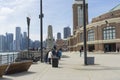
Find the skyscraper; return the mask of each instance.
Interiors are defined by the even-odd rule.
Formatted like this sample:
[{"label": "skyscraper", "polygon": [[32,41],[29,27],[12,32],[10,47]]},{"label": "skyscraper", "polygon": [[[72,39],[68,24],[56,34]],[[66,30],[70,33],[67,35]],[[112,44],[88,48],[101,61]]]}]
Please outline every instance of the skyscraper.
[{"label": "skyscraper", "polygon": [[65,27],[64,30],[64,38],[67,38],[71,36],[71,28],[69,27]]},{"label": "skyscraper", "polygon": [[4,52],[5,50],[5,36],[4,35],[0,35],[0,52]]},{"label": "skyscraper", "polygon": [[27,38],[27,32],[23,32],[23,38]]},{"label": "skyscraper", "polygon": [[11,33],[6,33],[6,50],[9,51],[13,51],[13,34]]},{"label": "skyscraper", "polygon": [[57,39],[60,40],[61,38],[61,33],[59,31],[57,34]]},{"label": "skyscraper", "polygon": [[[83,0],[75,0],[73,6],[73,34],[75,34],[76,30],[81,27],[83,27]],[[86,24],[88,24],[88,1],[86,0]]]},{"label": "skyscraper", "polygon": [[23,32],[22,45],[23,50],[27,50],[27,43],[28,45],[27,41],[28,43],[27,32]]},{"label": "skyscraper", "polygon": [[19,51],[20,49],[21,37],[21,28],[20,27],[16,27],[16,41],[15,39],[16,45],[16,51]]}]

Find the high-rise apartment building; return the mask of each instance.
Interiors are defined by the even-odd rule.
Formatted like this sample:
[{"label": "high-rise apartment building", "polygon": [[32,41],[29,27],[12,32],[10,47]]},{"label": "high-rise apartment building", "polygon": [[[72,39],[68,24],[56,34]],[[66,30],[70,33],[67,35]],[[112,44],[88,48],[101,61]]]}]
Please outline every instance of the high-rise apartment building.
[{"label": "high-rise apartment building", "polygon": [[23,38],[27,38],[27,32],[23,32]]},{"label": "high-rise apartment building", "polygon": [[71,36],[71,28],[69,27],[65,27],[64,30],[64,38],[67,38]]},{"label": "high-rise apartment building", "polygon": [[57,40],[60,40],[61,38],[61,33],[59,31],[57,34]]},{"label": "high-rise apartment building", "polygon": [[0,35],[0,52],[4,52],[5,50],[5,36],[4,35]]},{"label": "high-rise apartment building", "polygon": [[6,50],[9,51],[13,51],[13,33],[6,33]]},{"label": "high-rise apartment building", "polygon": [[27,50],[28,45],[27,47],[28,42],[27,33],[28,32],[23,32],[22,43],[22,48],[23,50]]},{"label": "high-rise apartment building", "polygon": [[16,51],[19,51],[20,50],[21,38],[21,28],[20,27],[16,27],[16,40],[15,38],[16,46]]}]

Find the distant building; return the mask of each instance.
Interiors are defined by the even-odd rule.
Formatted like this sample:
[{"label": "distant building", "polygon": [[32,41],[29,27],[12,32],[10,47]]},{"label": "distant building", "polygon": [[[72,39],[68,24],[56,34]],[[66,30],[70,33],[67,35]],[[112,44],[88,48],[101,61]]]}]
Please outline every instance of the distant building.
[{"label": "distant building", "polygon": [[56,45],[57,49],[62,49],[63,51],[67,51],[68,49],[68,44],[66,39],[62,40],[64,39],[59,39],[61,40],[56,40]]},{"label": "distant building", "polygon": [[40,45],[40,41],[39,40],[35,40],[34,43],[34,49],[37,50],[39,49]]},{"label": "distant building", "polygon": [[27,47],[28,42],[27,33],[28,32],[23,32],[22,42],[22,46],[23,50],[27,50],[28,45]]},{"label": "distant building", "polygon": [[46,41],[43,41],[43,46],[46,50],[47,45]]},{"label": "distant building", "polygon": [[5,50],[5,45],[6,43],[5,40],[6,42],[5,37],[4,35],[0,35],[0,52],[4,52]]},{"label": "distant building", "polygon": [[46,40],[47,44],[47,50],[49,50],[53,48],[55,44],[54,45],[55,41],[53,37],[53,32],[52,25],[49,25],[48,28],[48,35]]},{"label": "distant building", "polygon": [[27,38],[27,32],[23,32],[23,38]]},{"label": "distant building", "polygon": [[13,51],[13,33],[6,33],[6,50],[9,51]]},{"label": "distant building", "polygon": [[57,34],[57,40],[60,40],[61,38],[61,33],[59,31]]},{"label": "distant building", "polygon": [[71,28],[69,27],[65,27],[64,30],[64,38],[67,38],[71,36]]},{"label": "distant building", "polygon": [[16,40],[15,38],[16,44],[16,51],[19,51],[20,50],[21,38],[21,28],[20,27],[16,27]]}]

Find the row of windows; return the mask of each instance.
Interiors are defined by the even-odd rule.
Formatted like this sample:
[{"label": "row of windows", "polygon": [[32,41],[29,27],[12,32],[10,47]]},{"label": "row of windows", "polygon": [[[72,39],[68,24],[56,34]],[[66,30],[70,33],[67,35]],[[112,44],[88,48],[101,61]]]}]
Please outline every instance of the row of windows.
[{"label": "row of windows", "polygon": [[103,29],[103,39],[106,40],[111,39],[115,39],[115,34],[116,36],[115,32],[116,34],[115,27],[107,27]]},{"label": "row of windows", "polygon": [[[102,31],[103,35],[101,36],[103,36],[103,40],[114,39],[116,38],[116,32],[115,27],[110,27],[112,26],[103,28],[103,33]],[[95,37],[95,33],[93,29],[91,30],[89,30],[87,34],[88,34],[88,41],[94,41]],[[83,41],[83,33],[80,33],[80,41]]]}]

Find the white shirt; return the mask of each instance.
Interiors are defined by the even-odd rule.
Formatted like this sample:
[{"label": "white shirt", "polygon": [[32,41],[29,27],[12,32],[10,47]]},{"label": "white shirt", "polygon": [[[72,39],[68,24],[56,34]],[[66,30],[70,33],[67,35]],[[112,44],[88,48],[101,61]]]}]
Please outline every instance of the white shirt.
[{"label": "white shirt", "polygon": [[48,58],[52,58],[52,53],[51,50],[48,54]]}]

